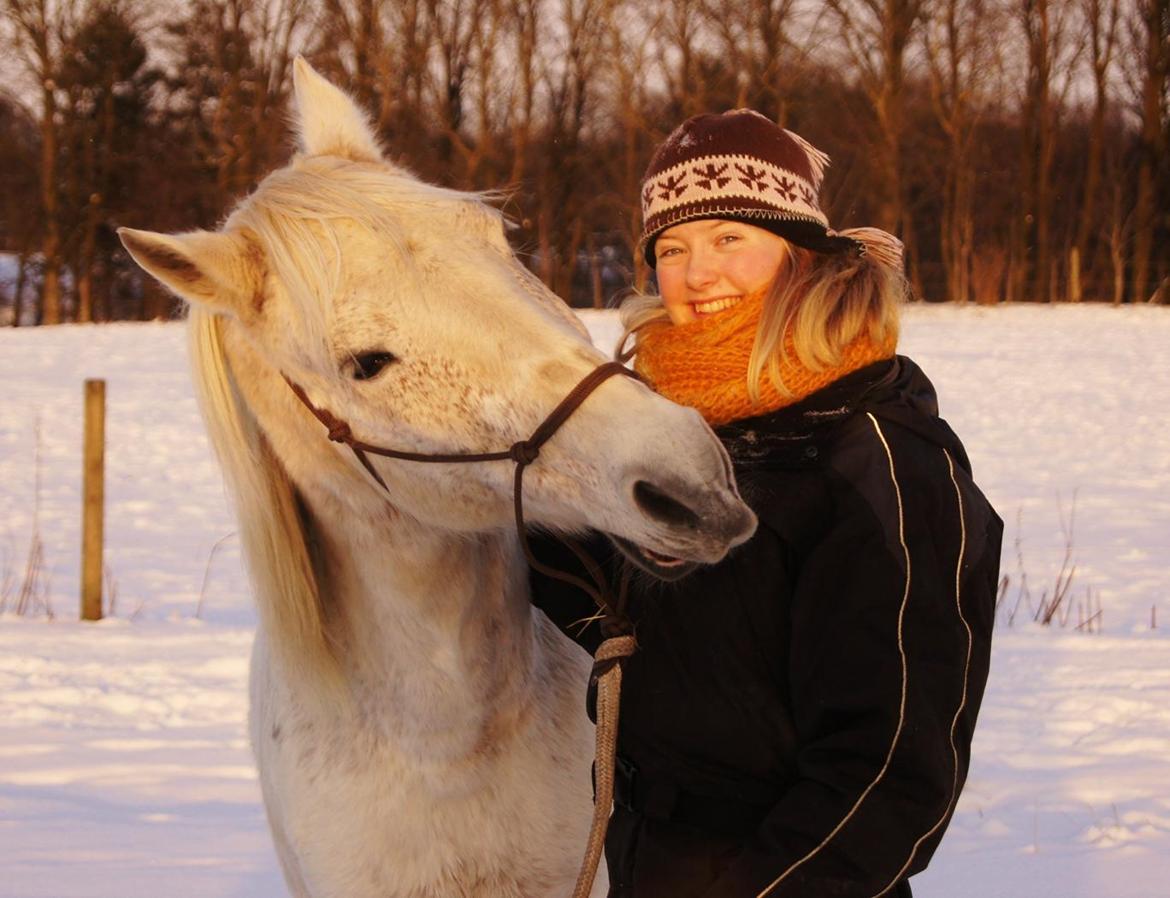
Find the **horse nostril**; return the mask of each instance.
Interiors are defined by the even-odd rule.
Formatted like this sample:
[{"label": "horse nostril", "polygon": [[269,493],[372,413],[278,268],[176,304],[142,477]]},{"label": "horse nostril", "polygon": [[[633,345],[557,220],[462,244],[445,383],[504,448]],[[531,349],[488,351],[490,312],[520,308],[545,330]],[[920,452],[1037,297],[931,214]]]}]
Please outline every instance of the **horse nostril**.
[{"label": "horse nostril", "polygon": [[697,528],[699,524],[699,516],[685,505],[668,495],[660,489],[647,481],[639,480],[634,484],[633,495],[635,503],[648,517],[665,524],[692,528]]}]

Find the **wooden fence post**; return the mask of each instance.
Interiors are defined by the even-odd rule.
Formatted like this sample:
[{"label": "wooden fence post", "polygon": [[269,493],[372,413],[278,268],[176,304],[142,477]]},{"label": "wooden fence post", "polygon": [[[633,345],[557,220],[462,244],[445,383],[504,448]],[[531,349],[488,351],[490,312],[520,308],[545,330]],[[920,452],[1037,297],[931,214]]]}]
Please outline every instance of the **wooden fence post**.
[{"label": "wooden fence post", "polygon": [[81,620],[101,620],[102,614],[104,502],[105,380],[86,379],[85,384],[85,410],[83,480],[82,547],[81,572]]},{"label": "wooden fence post", "polygon": [[1079,250],[1075,245],[1070,249],[1069,256],[1069,301],[1079,304],[1082,300],[1081,275],[1081,263]]}]

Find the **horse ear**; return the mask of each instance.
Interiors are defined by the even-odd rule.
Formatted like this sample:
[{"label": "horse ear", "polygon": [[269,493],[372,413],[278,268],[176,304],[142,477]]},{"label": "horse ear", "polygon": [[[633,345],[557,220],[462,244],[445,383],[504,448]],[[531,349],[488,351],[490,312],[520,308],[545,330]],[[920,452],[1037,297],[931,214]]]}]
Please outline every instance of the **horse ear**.
[{"label": "horse ear", "polygon": [[262,251],[256,243],[240,232],[218,233],[199,231],[176,235],[168,235],[120,227],[117,232],[122,244],[140,267],[185,301],[245,320],[255,318],[263,308],[264,263]]},{"label": "horse ear", "polygon": [[293,75],[296,104],[296,122],[302,151],[308,155],[335,155],[355,161],[382,162],[383,156],[367,117],[350,97],[316,72],[302,56],[295,59]]}]

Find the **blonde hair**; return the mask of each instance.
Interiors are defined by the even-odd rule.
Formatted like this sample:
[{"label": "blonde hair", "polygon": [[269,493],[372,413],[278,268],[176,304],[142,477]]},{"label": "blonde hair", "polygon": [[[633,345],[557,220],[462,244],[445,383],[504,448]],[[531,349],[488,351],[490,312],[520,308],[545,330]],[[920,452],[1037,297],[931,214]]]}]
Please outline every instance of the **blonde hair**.
[{"label": "blonde hair", "polygon": [[[764,298],[763,308],[747,370],[747,389],[752,401],[758,403],[764,376],[784,395],[792,395],[781,375],[781,364],[787,359],[789,335],[799,363],[813,371],[822,371],[841,363],[843,350],[856,339],[865,336],[877,346],[896,341],[899,333],[899,308],[906,298],[907,286],[903,273],[877,260],[872,255],[822,254],[791,245]],[[670,320],[660,295],[635,295],[621,305],[622,336],[614,356],[625,362],[636,353],[636,346],[626,349],[630,337],[649,325]]]}]

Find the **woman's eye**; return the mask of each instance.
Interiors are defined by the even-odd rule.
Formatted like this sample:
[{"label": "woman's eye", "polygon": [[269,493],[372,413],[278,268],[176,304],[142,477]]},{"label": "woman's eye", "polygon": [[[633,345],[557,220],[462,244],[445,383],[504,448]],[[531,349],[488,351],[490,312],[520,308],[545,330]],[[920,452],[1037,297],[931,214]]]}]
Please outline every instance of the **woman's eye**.
[{"label": "woman's eye", "polygon": [[656,255],[658,259],[665,258],[679,254],[682,251],[676,247],[667,247],[658,251]]},{"label": "woman's eye", "polygon": [[717,242],[721,244],[726,244],[738,241],[740,239],[739,235],[733,233],[721,234],[717,239]]},{"label": "woman's eye", "polygon": [[368,380],[376,376],[388,365],[397,359],[392,353],[379,350],[358,354],[353,357],[353,380]]}]

